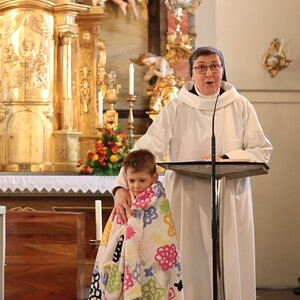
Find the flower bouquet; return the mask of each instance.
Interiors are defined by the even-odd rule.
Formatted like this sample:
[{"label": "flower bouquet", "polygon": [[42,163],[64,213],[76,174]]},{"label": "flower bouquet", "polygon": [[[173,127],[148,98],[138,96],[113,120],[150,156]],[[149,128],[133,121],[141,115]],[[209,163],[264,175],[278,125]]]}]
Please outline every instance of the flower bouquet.
[{"label": "flower bouquet", "polygon": [[121,130],[120,126],[112,122],[107,122],[102,128],[98,128],[99,132],[98,133],[99,139],[96,144],[93,150],[89,150],[87,154],[87,158],[85,162],[78,161],[77,165],[80,169],[80,174],[91,175],[113,176],[118,174],[122,165],[123,160],[129,152],[131,148],[129,141],[125,132]]}]

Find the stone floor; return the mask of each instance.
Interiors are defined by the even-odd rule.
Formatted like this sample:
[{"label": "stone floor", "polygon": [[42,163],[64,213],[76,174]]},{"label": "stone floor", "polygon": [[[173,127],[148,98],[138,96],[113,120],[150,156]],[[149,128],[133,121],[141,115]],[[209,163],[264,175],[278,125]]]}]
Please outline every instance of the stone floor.
[{"label": "stone floor", "polygon": [[257,300],[300,300],[300,296],[295,294],[294,294],[292,289],[258,289],[257,292]]}]

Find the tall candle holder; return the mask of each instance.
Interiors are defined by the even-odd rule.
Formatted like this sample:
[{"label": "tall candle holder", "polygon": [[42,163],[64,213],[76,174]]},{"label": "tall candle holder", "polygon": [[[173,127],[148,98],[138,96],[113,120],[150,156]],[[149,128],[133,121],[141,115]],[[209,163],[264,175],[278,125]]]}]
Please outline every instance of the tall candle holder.
[{"label": "tall candle holder", "polygon": [[110,121],[114,122],[114,123],[118,124],[118,114],[114,107],[117,101],[119,92],[121,87],[121,85],[116,84],[116,73],[115,71],[111,71],[108,75],[109,82],[109,86],[106,91],[105,96],[105,102],[109,104],[109,109],[104,113],[103,118],[104,124]]},{"label": "tall candle holder", "polygon": [[133,125],[134,121],[133,110],[134,102],[136,101],[137,97],[136,95],[132,94],[125,94],[124,96],[125,100],[129,102],[129,107],[128,124],[129,136],[129,140],[132,146],[134,142],[134,135],[133,131],[134,127]]}]

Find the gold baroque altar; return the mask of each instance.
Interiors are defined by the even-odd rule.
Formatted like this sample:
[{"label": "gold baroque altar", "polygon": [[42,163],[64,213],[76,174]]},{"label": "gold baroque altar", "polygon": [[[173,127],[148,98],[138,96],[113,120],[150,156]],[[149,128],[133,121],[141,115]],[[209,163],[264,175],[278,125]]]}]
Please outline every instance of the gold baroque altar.
[{"label": "gold baroque altar", "polygon": [[92,6],[79,4],[68,1],[51,1],[35,0],[27,1],[20,0],[8,1],[0,1],[0,56],[1,60],[0,69],[1,78],[0,123],[0,171],[49,172],[77,172],[76,164],[79,157],[83,157],[95,140],[97,132],[97,89],[104,85],[106,55],[104,43],[100,36],[100,24],[105,14],[104,6]]},{"label": "gold baroque altar", "polygon": [[[124,37],[119,34],[120,28],[129,20],[124,18],[116,23],[115,19],[101,23],[107,15],[107,1],[97,1],[97,6],[85,5],[93,1],[63,0],[46,1],[42,0],[12,0],[8,1],[0,0],[0,71],[1,75],[0,98],[0,172],[78,173],[77,161],[85,159],[87,151],[93,147],[97,138],[100,103],[98,93],[104,95],[106,104],[113,103],[119,90],[113,79],[106,85],[107,78],[114,76],[106,73],[106,46],[104,38],[110,41],[110,32],[114,33],[118,40],[116,44],[127,42],[128,36]],[[191,50],[189,34],[181,34],[179,43],[174,39],[176,35],[168,34],[167,38],[166,53],[164,57],[149,53],[155,63],[147,63],[139,62],[137,67],[138,77],[143,73],[138,66],[149,67],[148,72],[144,77],[145,86],[140,80],[136,89],[140,92],[146,85],[146,75],[157,66],[156,62],[163,61],[170,65],[170,69],[175,70],[174,74],[170,73],[158,77],[155,83],[149,81],[143,100],[137,102],[137,107],[152,119],[157,115],[164,104],[176,96],[178,89],[185,81],[176,74],[175,65],[182,59],[187,60]],[[107,65],[118,71],[124,68],[124,58],[129,58],[130,54],[136,55],[144,43],[144,39],[138,42],[133,38],[137,44],[135,48],[118,52],[119,47],[110,48],[109,52],[113,60],[121,55],[123,60]],[[134,25],[134,35],[144,32],[146,21]],[[133,115],[128,122],[131,133],[133,128]],[[129,105],[129,117],[132,112],[132,105]],[[147,111],[143,102],[149,102]],[[108,114],[111,108],[104,115],[104,122]],[[148,122],[141,127],[146,129]],[[177,71],[183,66],[179,64]]]}]

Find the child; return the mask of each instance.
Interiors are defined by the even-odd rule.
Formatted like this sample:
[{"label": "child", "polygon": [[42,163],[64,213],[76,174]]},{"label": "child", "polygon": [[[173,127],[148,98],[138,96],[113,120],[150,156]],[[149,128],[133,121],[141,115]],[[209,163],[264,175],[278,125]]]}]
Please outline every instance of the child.
[{"label": "child", "polygon": [[165,193],[162,183],[158,181],[158,177],[154,155],[149,150],[141,149],[129,152],[123,163],[128,187],[133,198],[131,208],[135,216],[128,216],[127,224],[120,224],[117,217],[107,222],[100,245],[94,267],[92,282],[90,287],[89,300],[108,299],[120,300],[125,299],[167,299],[183,299],[181,268],[176,236],[176,232],[169,206],[169,202],[165,197]]}]

